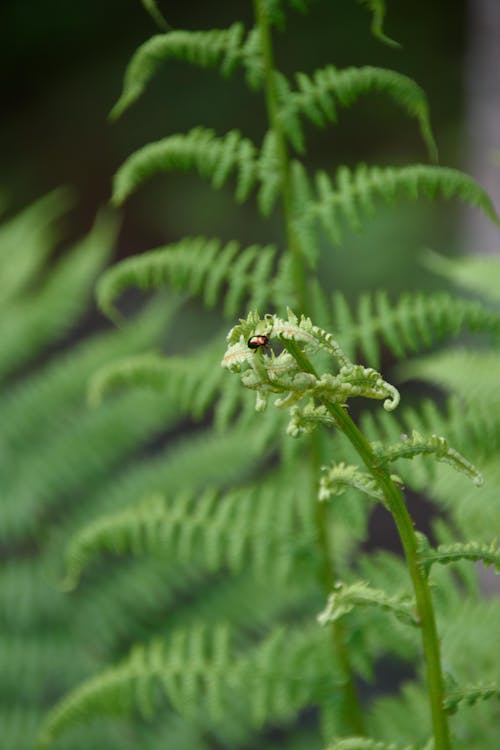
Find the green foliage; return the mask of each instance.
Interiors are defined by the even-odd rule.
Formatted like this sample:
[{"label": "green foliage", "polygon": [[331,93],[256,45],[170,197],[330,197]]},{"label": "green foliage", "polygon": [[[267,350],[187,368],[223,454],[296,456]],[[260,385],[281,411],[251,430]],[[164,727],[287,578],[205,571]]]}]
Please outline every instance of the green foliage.
[{"label": "green foliage", "polygon": [[314,72],[312,78],[301,72],[296,75],[297,91],[292,91],[283,76],[276,79],[281,101],[280,117],[291,141],[300,153],[304,152],[304,138],[297,115],[302,114],[318,126],[323,126],[327,120],[335,122],[337,117],[336,106],[349,107],[363,94],[378,92],[385,93],[409,115],[417,120],[431,159],[437,160],[437,149],[431,129],[427,99],[422,89],[411,79],[394,71],[370,66],[337,69],[330,65]]},{"label": "green foliage", "polygon": [[[37,537],[37,512],[61,521],[49,543],[51,572],[57,559],[73,606],[37,597],[12,622],[56,616],[83,646],[57,692],[58,701],[42,726],[41,743],[46,746],[64,733],[71,749],[85,746],[88,726],[94,746],[115,747],[106,734],[110,717],[123,721],[118,747],[275,748],[301,749],[431,750],[433,729],[444,720],[441,661],[450,673],[444,703],[447,710],[494,695],[490,635],[500,628],[500,607],[478,599],[475,577],[462,571],[469,560],[498,565],[498,549],[484,538],[498,520],[496,496],[500,423],[495,409],[496,350],[486,351],[498,336],[498,309],[445,292],[406,295],[394,304],[384,290],[362,295],[352,308],[337,290],[331,306],[314,274],[326,242],[340,243],[345,225],[358,230],[380,200],[456,198],[498,219],[487,195],[472,179],[453,169],[427,165],[338,167],[334,181],[321,170],[310,180],[306,161],[288,160],[289,143],[303,155],[305,145],[301,117],[321,126],[366,93],[386,93],[418,122],[432,159],[436,155],[426,100],[420,88],[405,76],[373,67],[322,70],[295,74],[296,90],[274,66],[270,27],[283,27],[288,5],[308,11],[308,1],[255,0],[256,26],[247,33],[239,22],[224,30],[167,32],[143,44],[132,58],[113,118],[138,99],[162,63],[175,58],[228,75],[243,66],[249,83],[265,95],[269,115],[260,147],[236,129],[221,136],[202,126],[146,145],[130,156],[115,175],[112,201],[120,205],[156,173],[194,170],[217,190],[233,180],[236,202],[256,194],[256,208],[263,218],[282,208],[285,231],[273,230],[273,245],[190,237],[125,260],[103,274],[98,285],[98,304],[109,317],[122,320],[115,306],[121,294],[132,287],[151,292],[166,286],[240,320],[230,331],[224,355],[220,337],[199,350],[171,356],[162,331],[171,311],[151,310],[88,350],[72,352],[65,365],[46,372],[48,409],[27,388],[5,403],[6,432],[18,445],[33,423],[48,445],[27,451],[34,470],[28,479],[17,471],[3,529],[17,543]],[[460,396],[442,409],[419,397],[398,416],[399,390],[385,374],[393,360],[401,360],[462,334],[480,334],[484,351],[478,356],[477,393],[469,370],[433,379]],[[370,508],[366,494],[393,513],[406,554],[406,564],[394,553],[366,551]],[[447,517],[436,531],[437,546],[416,535],[401,494],[404,489],[426,491]],[[454,749],[494,746],[491,702],[474,706],[475,718],[453,716]],[[356,681],[373,681],[380,659],[402,662],[413,677],[396,692],[369,695],[361,713],[356,695]],[[165,451],[161,432],[186,428],[185,416],[209,420],[212,410],[217,431],[198,425]],[[77,422],[55,437],[53,413],[61,417],[78,396]],[[372,31],[383,41],[384,2],[363,2],[373,14]],[[430,380],[442,365],[434,369],[419,361],[404,363],[404,373]],[[133,450],[156,437],[153,453],[134,463]],[[11,601],[16,592],[10,567],[3,574],[5,600]],[[39,663],[66,661],[48,642]],[[96,408],[83,412],[83,382],[90,379],[89,400]],[[18,573],[29,594],[33,561]],[[473,497],[463,479],[479,484],[484,474],[487,486]],[[256,412],[263,412],[269,399],[279,408],[256,414],[246,390],[256,391]],[[362,397],[382,401],[386,411],[371,412]],[[360,432],[348,417],[349,405],[359,411]],[[421,663],[422,643],[430,670],[431,690]],[[70,510],[63,499],[74,495],[83,501]],[[477,540],[451,542],[471,530]],[[369,366],[354,362],[359,348]],[[442,735],[434,750],[449,750]],[[322,464],[330,464],[317,487]],[[451,479],[448,464],[462,473]],[[388,473],[396,460],[398,475]]]},{"label": "green foliage", "polygon": [[158,289],[168,284],[180,292],[201,296],[207,307],[214,307],[224,295],[224,314],[233,318],[245,299],[253,307],[263,307],[271,300],[284,301],[290,286],[289,263],[283,262],[273,278],[277,252],[273,245],[261,246],[256,244],[242,249],[237,241],[233,241],[223,244],[218,240],[199,237],[184,239],[177,243],[127,259],[113,266],[101,276],[97,289],[97,298],[100,308],[111,318],[117,318],[114,302],[123,291],[134,286],[144,290]]}]

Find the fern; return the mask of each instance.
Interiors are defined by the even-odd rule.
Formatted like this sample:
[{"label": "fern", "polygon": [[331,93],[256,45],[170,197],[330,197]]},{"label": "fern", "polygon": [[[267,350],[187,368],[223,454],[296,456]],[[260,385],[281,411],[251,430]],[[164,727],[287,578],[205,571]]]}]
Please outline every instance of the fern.
[{"label": "fern", "polygon": [[361,4],[366,6],[372,15],[372,22],[371,29],[374,36],[385,44],[391,47],[400,47],[399,43],[387,36],[384,31],[383,27],[386,10],[385,0],[356,0]]},{"label": "fern", "polygon": [[412,79],[390,70],[368,66],[347,68],[338,70],[331,65],[314,72],[312,78],[303,73],[296,73],[297,91],[291,91],[285,79],[279,79],[278,83],[282,102],[280,115],[290,140],[301,153],[304,149],[303,134],[297,116],[299,112],[321,127],[328,120],[335,122],[337,104],[343,107],[351,106],[362,94],[377,92],[385,93],[404,109],[409,116],[417,119],[424,142],[433,161],[437,160],[437,148],[431,131],[427,101],[424,92]]},{"label": "fern", "polygon": [[500,698],[500,689],[495,685],[478,685],[471,687],[457,689],[446,695],[444,703],[446,712],[453,713],[457,710],[460,703],[465,703],[468,705],[473,705],[479,700],[485,700],[493,697]]},{"label": "fern", "polygon": [[296,223],[307,226],[318,220],[333,244],[339,244],[342,236],[341,218],[345,220],[353,230],[360,230],[362,215],[371,215],[374,211],[374,199],[378,197],[392,203],[400,194],[413,201],[422,196],[435,199],[438,195],[448,199],[456,198],[479,208],[492,220],[497,222],[497,216],[489,198],[473,179],[456,170],[442,167],[419,165],[398,168],[394,167],[381,168],[362,165],[352,171],[346,167],[339,167],[334,184],[323,170],[318,172],[315,178],[317,198],[305,207],[303,215]]},{"label": "fern", "polygon": [[121,116],[141,95],[160,65],[170,59],[176,59],[204,67],[214,67],[219,66],[222,74],[228,77],[240,64],[247,68],[251,81],[255,82],[261,78],[262,67],[258,51],[255,46],[253,32],[248,33],[247,40],[243,43],[244,29],[242,23],[234,23],[228,29],[192,32],[194,31],[172,30],[167,33],[153,37],[140,47],[132,58],[125,74],[123,91],[110,116],[115,119]]},{"label": "fern", "polygon": [[334,592],[330,595],[326,608],[318,617],[319,622],[324,625],[341,617],[348,613],[356,606],[374,606],[391,612],[405,623],[415,625],[419,624],[414,612],[415,606],[414,602],[406,596],[389,596],[383,591],[371,588],[366,582],[361,581],[348,586],[341,583],[336,584]]},{"label": "fern", "polygon": [[344,296],[340,293],[335,293],[333,299],[333,320],[343,346],[349,356],[353,356],[358,346],[370,366],[380,367],[381,346],[385,343],[397,359],[402,359],[409,353],[421,352],[446,336],[456,337],[463,331],[499,333],[500,319],[497,314],[478,302],[462,299],[443,292],[431,294],[405,294],[395,303],[391,303],[386,292],[380,289],[374,294],[364,293],[359,296],[355,315],[349,308]]},{"label": "fern", "polygon": [[[116,173],[112,201],[120,205],[151,177],[162,172],[194,170],[217,190],[234,181],[237,202],[256,194],[256,210],[266,219],[280,206],[284,228],[273,231],[272,245],[258,235],[254,244],[192,236],[119,263],[103,275],[97,290],[100,308],[117,321],[120,294],[133,287],[149,292],[166,286],[239,319],[228,334],[226,353],[204,332],[208,346],[172,356],[164,330],[177,308],[173,347],[190,322],[177,301],[145,312],[136,324],[99,339],[89,353],[75,348],[66,367],[48,367],[39,382],[12,387],[12,396],[2,401],[7,452],[0,469],[12,472],[2,525],[5,545],[36,544],[40,516],[52,519],[45,559],[53,579],[61,580],[61,549],[66,548],[66,579],[71,605],[37,598],[12,618],[10,627],[59,614],[84,654],[67,673],[69,691],[48,716],[41,730],[44,745],[71,729],[78,742],[114,748],[107,719],[120,716],[122,745],[189,747],[335,748],[451,750],[445,701],[486,696],[492,681],[491,636],[500,624],[498,604],[479,601],[473,575],[459,577],[444,563],[480,559],[497,565],[497,548],[482,541],[499,520],[495,498],[500,423],[493,408],[495,360],[477,379],[480,394],[457,384],[458,399],[441,409],[421,400],[393,415],[401,397],[388,372],[377,372],[384,343],[398,360],[464,333],[480,333],[484,347],[498,335],[498,311],[448,293],[406,295],[394,304],[384,292],[363,295],[352,309],[337,291],[331,309],[325,284],[315,277],[328,239],[339,243],[346,225],[358,230],[379,199],[457,198],[497,219],[489,198],[473,180],[452,169],[431,166],[339,168],[334,182],[321,170],[310,180],[308,163],[289,160],[289,144],[304,152],[303,119],[322,125],[366,93],[385,93],[418,123],[432,159],[436,155],[425,95],[409,78],[380,68],[325,68],[288,79],[275,68],[271,29],[283,27],[289,6],[308,11],[308,0],[254,0],[255,26],[246,32],[241,24],[209,31],[169,31],[145,43],[132,58],[113,118],[139,98],[162,63],[174,58],[227,75],[242,67],[248,80],[265,97],[268,117],[259,146],[234,128],[222,136],[202,126],[146,145],[131,156]],[[446,515],[446,532],[436,526],[437,548],[417,536],[402,493],[406,487],[425,490]],[[369,548],[370,508],[363,494],[383,503],[395,520],[406,559]],[[461,750],[475,743],[493,747],[491,707],[481,701],[469,726],[457,713],[451,726]],[[412,678],[395,693],[357,695],[357,681],[369,682],[391,660],[402,661]],[[384,2],[368,0],[374,34],[384,41]],[[19,588],[27,597],[41,579],[28,564],[19,574]],[[15,597],[10,568],[0,578],[6,605]],[[64,662],[65,648],[55,655],[51,648],[33,665]],[[383,401],[382,416],[360,405],[363,397]],[[36,436],[20,462],[12,456],[29,434]],[[463,479],[479,484],[484,473],[486,488],[473,497]],[[84,383],[90,378],[91,410],[84,410]],[[150,14],[164,27],[156,2],[147,4]],[[139,462],[131,461],[135,448],[150,443]],[[460,543],[469,525],[478,542]],[[189,431],[169,447],[163,443],[183,430]],[[359,347],[369,366],[353,360]],[[8,666],[9,692],[17,668]],[[446,463],[464,473],[452,479]],[[480,679],[487,689],[467,692]],[[24,684],[40,697],[33,679]],[[478,395],[492,399],[478,408]],[[213,412],[216,432],[207,426]],[[22,474],[27,458],[33,471]],[[444,681],[444,665],[454,678]]]},{"label": "fern", "polygon": [[276,147],[272,135],[265,140],[260,155],[257,148],[248,138],[244,138],[237,130],[230,131],[223,137],[217,137],[212,130],[199,127],[193,129],[185,135],[174,135],[144,147],[128,158],[115,175],[113,186],[113,202],[119,206],[147,179],[155,174],[175,169],[185,171],[196,169],[201,176],[210,179],[214,188],[221,188],[233,173],[237,174],[236,200],[241,202],[246,200],[257,183],[261,182],[258,198],[263,211],[268,215],[278,195],[282,179],[273,168],[275,164],[274,152]]},{"label": "fern", "polygon": [[[130,258],[115,265],[101,276],[97,289],[97,299],[100,307],[110,318],[117,318],[114,302],[120,293],[133,286],[148,290],[162,287],[168,283],[178,291],[201,296],[208,307],[213,307],[225,295],[224,313],[228,316],[233,316],[245,298],[255,307],[262,307],[270,300],[283,298],[290,272],[286,264],[282,263],[270,285],[269,280],[273,275],[277,252],[274,246],[251,245],[243,249],[234,240],[223,245],[219,240],[201,238],[187,238],[177,243]],[[229,289],[224,287],[230,282]]]},{"label": "fern", "polygon": [[420,561],[427,573],[435,563],[443,564],[447,564],[463,560],[467,560],[475,562],[480,561],[487,567],[492,565],[497,573],[500,571],[500,551],[495,542],[488,544],[483,544],[475,542],[457,543],[445,545],[439,545],[435,550],[425,545],[422,546],[420,554]]}]

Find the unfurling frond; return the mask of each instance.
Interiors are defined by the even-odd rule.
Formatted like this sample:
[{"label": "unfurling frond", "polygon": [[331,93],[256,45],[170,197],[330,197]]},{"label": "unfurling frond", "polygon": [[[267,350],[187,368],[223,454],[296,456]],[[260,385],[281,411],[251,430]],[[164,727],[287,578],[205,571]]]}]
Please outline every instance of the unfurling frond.
[{"label": "unfurling frond", "polygon": [[274,136],[265,137],[261,154],[250,139],[245,138],[236,130],[229,131],[224,137],[217,137],[213,130],[197,127],[185,134],[177,134],[149,144],[132,154],[119,169],[115,176],[113,186],[113,202],[119,205],[147,179],[158,173],[174,170],[189,171],[195,169],[202,176],[211,180],[213,187],[220,189],[234,172],[237,176],[236,198],[239,202],[246,200],[256,184],[260,182],[259,203],[265,213],[269,213],[278,195],[281,184],[281,174],[276,172],[275,143]]},{"label": "unfurling frond", "polygon": [[194,357],[167,357],[154,353],[138,355],[110,363],[96,372],[89,383],[88,400],[91,406],[97,406],[108,393],[125,388],[136,387],[143,387],[160,391],[166,398],[170,398],[183,411],[191,414],[196,418],[200,418],[213,402],[219,390],[222,374],[217,362],[219,353],[218,348],[212,346]]},{"label": "unfurling frond", "polygon": [[298,115],[303,115],[320,127],[327,121],[335,122],[337,105],[348,108],[361,96],[368,93],[383,93],[388,95],[411,117],[416,118],[430,157],[433,161],[437,161],[437,150],[430,124],[428,103],[424,91],[410,78],[391,70],[368,66],[337,69],[331,65],[314,72],[311,77],[299,72],[296,77],[298,91],[292,91],[281,76],[277,87],[281,97],[280,117],[291,141],[299,151],[303,150],[303,137]]},{"label": "unfurling frond", "polygon": [[477,701],[492,698],[490,697],[500,698],[500,687],[494,684],[481,684],[473,686],[466,686],[462,688],[457,686],[444,697],[444,707],[447,712],[451,714],[456,712],[460,703],[464,703],[467,705],[474,705]]},{"label": "unfurling frond", "polygon": [[255,45],[254,33],[251,31],[244,42],[244,29],[242,23],[234,23],[228,29],[201,31],[173,30],[165,34],[155,36],[139,47],[133,56],[126,70],[122,94],[112,110],[110,117],[115,120],[132,104],[140,97],[149,82],[163,63],[171,59],[180,60],[203,67],[215,67],[219,66],[222,74],[228,77],[240,64],[246,68],[252,81],[259,80],[262,74],[262,66],[259,49]]},{"label": "unfurling frond", "polygon": [[392,303],[384,289],[372,294],[364,293],[359,296],[356,312],[351,311],[345,297],[340,293],[335,293],[333,300],[333,320],[340,339],[349,356],[353,357],[355,349],[359,346],[368,364],[374,367],[379,367],[382,343],[386,344],[398,359],[402,359],[410,352],[417,352],[429,347],[446,336],[455,336],[463,331],[500,333],[500,315],[488,309],[479,302],[458,298],[447,293],[421,294],[403,294],[398,301]]},{"label": "unfurling frond", "polygon": [[358,606],[372,606],[392,613],[404,623],[416,626],[419,622],[416,613],[414,600],[406,595],[389,595],[385,591],[373,588],[363,580],[350,585],[339,582],[335,585],[335,589],[329,596],[326,608],[318,617],[320,624],[325,625],[342,617]]},{"label": "unfurling frond", "polygon": [[347,737],[337,741],[332,745],[328,746],[327,750],[432,750],[432,746],[428,744],[424,747],[415,745],[402,745],[398,743],[379,741],[366,737]]},{"label": "unfurling frond", "polygon": [[[228,333],[227,340],[229,345],[221,363],[223,367],[240,374],[242,383],[246,387],[257,392],[257,411],[265,408],[269,394],[274,393],[282,395],[273,405],[286,409],[304,398],[316,398],[322,403],[344,403],[349,397],[363,397],[384,400],[384,408],[390,412],[399,404],[399,394],[396,388],[385,381],[377,371],[350,363],[331,334],[313,324],[310,319],[302,315],[300,319],[288,309],[288,319],[284,320],[275,315],[267,314],[262,321],[256,312],[252,312]],[[320,376],[304,364],[303,350],[315,352],[321,350],[328,352],[340,367],[336,375],[326,373]],[[261,337],[265,342],[276,338],[285,349],[277,356],[272,352],[269,356],[248,346],[248,339],[254,336]],[[291,421],[296,422],[296,414]],[[295,430],[292,424],[289,430]]]},{"label": "unfurling frond", "polygon": [[371,12],[372,16],[371,30],[373,35],[383,43],[391,47],[399,48],[400,44],[396,41],[386,35],[384,31],[384,20],[386,12],[386,5],[385,0],[357,0],[357,2],[367,7],[367,9]]},{"label": "unfurling frond", "polygon": [[457,451],[449,446],[448,442],[444,437],[433,435],[426,437],[414,430],[411,435],[389,446],[373,445],[374,449],[379,458],[380,464],[386,464],[402,458],[411,459],[418,455],[430,455],[435,457],[437,461],[449,464],[456,470],[468,476],[475,485],[480,486],[484,483],[483,477],[476,467]]},{"label": "unfurling frond", "polygon": [[419,535],[419,562],[427,575],[435,562],[444,565],[465,560],[475,562],[481,562],[487,567],[492,566],[496,572],[500,572],[500,549],[495,541],[488,544],[478,542],[458,543],[440,545],[436,548],[432,548],[424,535]]},{"label": "unfurling frond", "polygon": [[318,172],[315,179],[317,198],[304,208],[304,216],[297,219],[298,231],[301,231],[300,224],[310,227],[312,222],[319,221],[326,233],[334,244],[339,244],[342,236],[342,218],[354,230],[359,230],[363,217],[372,215],[374,211],[374,198],[382,198],[391,203],[400,195],[414,201],[423,196],[434,199],[440,196],[447,199],[456,198],[467,204],[479,207],[494,223],[498,222],[495,210],[487,193],[470,177],[460,171],[449,168],[425,165],[415,165],[404,167],[369,167],[361,164],[354,171],[344,166],[338,169],[334,184],[326,172]]},{"label": "unfurling frond", "polygon": [[236,314],[244,303],[252,307],[260,308],[283,300],[290,271],[287,263],[281,263],[275,275],[277,250],[273,245],[261,246],[255,244],[242,249],[237,241],[231,241],[224,244],[220,240],[201,237],[186,238],[176,243],[132,257],[114,265],[101,276],[97,288],[97,300],[102,311],[112,319],[118,317],[114,303],[118,296],[128,288],[135,287],[145,290],[153,290],[171,285],[176,291],[201,296],[208,307],[213,307],[225,295],[224,312],[228,317]]},{"label": "unfurling frond", "polygon": [[326,472],[321,476],[318,498],[321,502],[329,499],[333,496],[341,495],[349,486],[371,497],[383,502],[383,495],[374,478],[366,472],[362,472],[355,466],[351,465],[347,465],[342,462],[331,467],[323,467]]}]

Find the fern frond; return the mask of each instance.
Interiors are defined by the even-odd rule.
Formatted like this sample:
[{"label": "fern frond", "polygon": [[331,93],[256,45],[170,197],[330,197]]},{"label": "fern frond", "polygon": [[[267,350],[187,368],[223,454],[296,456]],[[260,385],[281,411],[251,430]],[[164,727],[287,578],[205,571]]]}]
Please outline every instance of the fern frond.
[{"label": "fern frond", "polygon": [[193,129],[186,134],[177,134],[147,145],[130,156],[119,169],[115,176],[113,184],[113,202],[118,206],[147,179],[155,174],[176,169],[183,171],[196,169],[201,176],[211,180],[213,187],[221,188],[233,173],[237,173],[236,200],[240,202],[246,200],[256,183],[260,180],[259,202],[266,211],[270,210],[277,196],[281,180],[281,173],[278,181],[275,169],[270,170],[275,165],[273,138],[265,138],[261,154],[249,139],[245,138],[236,130],[229,131],[225,136],[219,137],[211,130],[200,127]]},{"label": "fern frond", "polygon": [[428,744],[424,747],[415,745],[402,745],[398,743],[380,741],[365,737],[349,737],[338,740],[332,745],[328,746],[327,750],[433,750]]},{"label": "fern frond", "polygon": [[500,549],[494,541],[488,544],[478,542],[458,543],[440,545],[434,549],[428,544],[427,540],[422,540],[422,535],[420,535],[419,561],[427,575],[435,562],[444,565],[464,560],[476,562],[480,561],[487,567],[492,566],[496,572],[500,572]]},{"label": "fern frond", "polygon": [[36,201],[12,218],[2,222],[0,226],[0,271],[2,294],[0,300],[0,306],[6,305],[13,300],[35,280],[48,256],[52,251],[61,234],[57,222],[75,202],[71,191],[65,188],[59,188]]},{"label": "fern frond", "polygon": [[161,12],[156,1],[157,0],[141,0],[142,4],[144,8],[149,14],[157,26],[164,31],[167,31],[170,27],[168,23]]},{"label": "fern frond", "polygon": [[155,354],[144,354],[111,363],[94,374],[89,384],[88,399],[90,405],[97,406],[106,395],[118,389],[134,387],[148,388],[161,392],[164,398],[176,404],[180,411],[189,413],[198,419],[203,415],[214,400],[219,390],[223,375],[218,365],[219,350],[212,345],[196,356],[184,357],[166,357]]},{"label": "fern frond", "polygon": [[446,293],[420,294],[404,294],[395,302],[390,301],[387,292],[379,290],[373,294],[363,293],[359,296],[356,312],[351,311],[345,298],[339,291],[333,295],[333,324],[349,357],[354,358],[355,349],[359,346],[368,364],[374,367],[379,368],[382,342],[386,344],[397,359],[402,359],[410,352],[417,352],[429,347],[446,336],[455,336],[464,331],[500,333],[500,315],[488,309],[478,302],[459,298]]},{"label": "fern frond", "polygon": [[110,113],[111,119],[116,119],[141,96],[146,87],[161,65],[171,59],[179,60],[203,67],[219,67],[223,76],[229,76],[240,64],[249,70],[252,82],[261,77],[262,65],[259,52],[252,37],[244,39],[244,26],[238,22],[225,29],[217,29],[202,31],[172,30],[165,34],[154,36],[138,48],[126,69],[122,94]]},{"label": "fern frond", "polygon": [[50,343],[62,337],[80,317],[90,297],[93,283],[97,274],[109,257],[117,234],[116,220],[109,215],[102,214],[97,219],[91,232],[62,258],[42,286],[27,298],[21,297],[11,303],[8,316],[1,325],[2,348],[0,358],[0,379],[4,378]]},{"label": "fern frond", "polygon": [[362,95],[373,92],[385,93],[404,109],[407,114],[418,121],[421,133],[432,161],[437,161],[437,150],[430,124],[428,103],[424,91],[410,78],[391,70],[368,66],[337,69],[331,65],[314,72],[311,78],[303,73],[296,74],[296,78],[298,91],[291,91],[281,82],[279,90],[281,94],[281,104],[280,117],[291,141],[301,152],[303,139],[297,115],[300,113],[319,126],[324,125],[327,120],[336,122],[336,106],[349,107]]},{"label": "fern frond", "polygon": [[500,302],[500,262],[498,257],[490,255],[470,255],[458,258],[449,258],[428,249],[422,255],[422,262],[428,269],[445,278],[458,287],[484,296],[496,303]]},{"label": "fern frond", "polygon": [[465,703],[468,705],[473,705],[480,700],[486,700],[492,697],[500,698],[500,688],[494,684],[480,684],[462,688],[458,687],[444,696],[444,707],[447,712],[451,714],[456,712],[460,703]]},{"label": "fern frond", "polygon": [[382,465],[403,458],[411,459],[418,455],[433,455],[437,461],[449,464],[456,470],[468,476],[476,486],[481,486],[485,480],[475,466],[457,451],[449,446],[448,442],[443,436],[431,435],[428,439],[414,429],[411,435],[390,446],[382,446],[375,444],[373,447]]},{"label": "fern frond", "polygon": [[343,493],[347,487],[351,487],[371,497],[383,502],[383,495],[373,477],[366,472],[359,471],[358,467],[340,462],[327,469],[327,475],[323,474],[320,480],[318,498],[321,502],[327,500],[332,496],[339,495]]},{"label": "fern frond", "polygon": [[156,686],[160,687],[174,708],[198,724],[207,726],[214,722],[218,730],[227,731],[227,727],[221,726],[221,716],[232,716],[235,723],[233,731],[244,731],[249,727],[260,728],[268,721],[276,722],[289,720],[298,710],[331,690],[339,676],[329,663],[326,671],[325,659],[329,646],[320,629],[285,630],[277,628],[254,648],[238,655],[231,646],[228,627],[222,625],[210,631],[200,626],[174,632],[167,643],[157,641],[146,647],[136,647],[126,661],[87,681],[67,696],[49,715],[42,729],[40,745],[45,747],[65,730],[78,723],[92,719],[97,715],[119,715],[137,706],[146,717],[155,710]]},{"label": "fern frond", "polygon": [[363,580],[349,585],[338,582],[334,590],[329,596],[326,608],[318,617],[320,624],[325,625],[342,617],[358,606],[373,606],[391,612],[401,621],[415,626],[419,624],[416,614],[414,600],[406,595],[391,596],[382,590],[373,588]]},{"label": "fern frond", "polygon": [[226,566],[233,572],[237,573],[248,567],[261,574],[271,570],[270,562],[274,560],[274,569],[277,579],[287,578],[293,557],[279,552],[312,540],[315,535],[311,506],[308,501],[308,474],[298,469],[294,488],[283,487],[278,477],[268,477],[265,484],[240,488],[226,493],[214,491],[179,493],[168,500],[157,494],[147,498],[141,503],[114,514],[104,515],[78,533],[70,544],[67,554],[68,580],[73,585],[89,562],[100,553],[105,552],[158,555],[185,564],[199,560],[210,570],[219,570]]},{"label": "fern frond", "polygon": [[500,392],[498,388],[498,374],[500,370],[500,353],[496,350],[488,349],[475,351],[463,348],[439,352],[400,366],[401,375],[405,378],[416,378],[433,383],[459,397],[463,403],[472,405],[476,403],[483,404],[490,409],[496,409],[500,403]]},{"label": "fern frond", "polygon": [[353,230],[359,230],[363,215],[371,216],[374,209],[374,199],[378,197],[392,203],[400,194],[413,201],[424,195],[432,199],[441,196],[447,199],[456,198],[470,205],[479,207],[494,223],[498,222],[495,210],[488,195],[472,178],[457,170],[443,167],[424,165],[379,168],[360,165],[353,171],[346,166],[338,168],[335,185],[325,172],[317,172],[315,181],[318,198],[305,207],[304,216],[296,220],[299,226],[303,221],[307,225],[313,220],[319,220],[333,244],[339,244],[342,233],[341,218],[345,220]]},{"label": "fern frond", "polygon": [[244,298],[250,307],[261,308],[274,299],[274,295],[286,280],[287,269],[281,265],[277,277],[273,279],[277,251],[273,245],[262,246],[255,244],[241,249],[238,242],[232,241],[225,244],[218,240],[200,237],[187,238],[178,242],[125,260],[116,264],[101,275],[97,287],[97,301],[102,311],[112,319],[118,317],[114,302],[125,289],[137,287],[143,290],[153,290],[170,285],[177,291],[200,296],[208,307],[213,307],[225,295],[224,311],[227,316],[234,316],[241,308]]},{"label": "fern frond", "polygon": [[388,46],[398,48],[401,46],[398,42],[387,36],[384,31],[384,20],[386,12],[386,5],[385,0],[357,0],[357,2],[367,7],[367,9],[371,12],[372,16],[371,30],[374,37]]}]

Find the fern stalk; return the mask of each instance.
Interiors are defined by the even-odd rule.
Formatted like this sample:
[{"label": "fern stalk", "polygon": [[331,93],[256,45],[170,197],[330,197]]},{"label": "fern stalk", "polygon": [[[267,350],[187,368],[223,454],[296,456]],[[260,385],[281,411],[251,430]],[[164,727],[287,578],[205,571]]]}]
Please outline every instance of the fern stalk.
[{"label": "fern stalk", "polygon": [[[275,80],[274,58],[271,31],[264,0],[254,0],[254,9],[256,21],[260,34],[264,66],[264,83],[267,111],[270,125],[276,140],[281,176],[281,192],[283,216],[288,251],[291,255],[294,286],[299,309],[306,315],[309,307],[305,272],[300,244],[293,226],[293,199],[290,178],[289,154],[285,136],[279,117],[279,108]],[[355,733],[365,735],[365,728],[363,715],[347,647],[345,630],[342,622],[336,621],[330,624],[334,655],[344,675],[342,687],[344,705],[351,728]],[[330,592],[336,577],[330,550],[330,544],[326,519],[326,507],[317,502],[315,514],[319,545],[323,562],[321,574],[321,580],[326,592]],[[312,462],[317,470],[318,477],[321,460],[317,436],[313,435],[311,439],[311,448]]]},{"label": "fern stalk", "polygon": [[[342,406],[332,403],[325,399],[324,404],[334,419],[338,427],[346,436],[353,446],[382,491],[388,508],[393,516],[402,544],[414,590],[426,664],[430,706],[435,745],[434,750],[452,750],[447,716],[444,710],[444,682],[441,664],[440,648],[433,605],[428,582],[419,562],[417,537],[403,497],[387,470],[381,466],[369,442]],[[304,370],[318,377],[313,365],[293,340],[283,340],[283,344]]]},{"label": "fern stalk", "polygon": [[282,202],[287,246],[293,261],[293,276],[299,311],[307,314],[307,288],[300,245],[292,224],[293,213],[292,208],[293,202],[290,178],[289,155],[285,135],[279,117],[279,107],[274,75],[275,71],[271,32],[264,0],[254,0],[255,19],[260,32],[264,69],[264,83],[266,103],[270,127],[275,135],[279,160],[282,183]]}]

